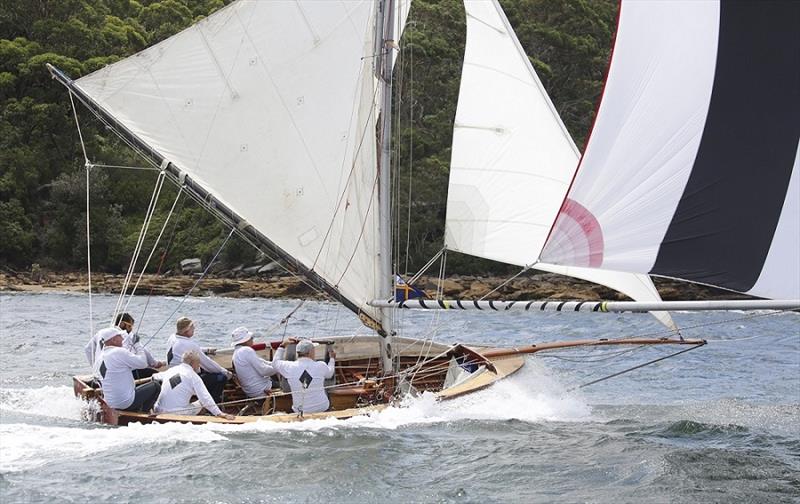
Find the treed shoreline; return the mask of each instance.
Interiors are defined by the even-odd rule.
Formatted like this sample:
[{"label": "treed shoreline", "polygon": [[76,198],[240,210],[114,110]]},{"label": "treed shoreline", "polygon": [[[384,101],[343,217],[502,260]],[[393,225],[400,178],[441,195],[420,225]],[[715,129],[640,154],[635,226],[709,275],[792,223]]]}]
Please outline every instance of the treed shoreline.
[{"label": "treed shoreline", "polygon": [[[452,275],[441,281],[441,291],[446,298],[477,299],[489,294],[486,299],[521,300],[526,299],[591,300],[626,300],[625,296],[605,287],[558,275],[543,273],[526,273],[507,282],[509,277]],[[276,276],[259,276],[211,275],[204,278],[191,293],[195,296],[216,296],[232,298],[301,298],[326,299],[325,295],[316,291],[300,277],[288,275]],[[5,271],[0,273],[0,292],[88,292],[89,279],[87,273],[73,271],[61,272],[43,271],[34,273]],[[136,290],[135,295],[185,296],[199,277],[195,275],[179,275],[161,276],[149,274],[143,276]],[[656,278],[655,283],[663,300],[732,298],[730,292],[691,284]],[[93,273],[92,278],[92,293],[120,293],[124,278],[121,274]],[[414,285],[433,297],[440,283],[436,277],[423,276]]]}]

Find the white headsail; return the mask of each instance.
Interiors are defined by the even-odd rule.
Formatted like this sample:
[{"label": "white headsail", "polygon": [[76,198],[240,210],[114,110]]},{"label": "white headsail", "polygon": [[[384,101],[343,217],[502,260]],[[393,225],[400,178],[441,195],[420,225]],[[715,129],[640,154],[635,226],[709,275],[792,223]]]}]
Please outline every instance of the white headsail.
[{"label": "white headsail", "polygon": [[381,98],[373,71],[375,4],[372,0],[310,1],[288,2],[236,2],[178,34],[142,52],[76,81],[77,87],[121,123],[281,249],[321,277],[355,305],[373,316],[376,310],[365,303],[379,296],[377,268],[378,246],[376,147],[376,111]]},{"label": "white headsail", "polygon": [[[536,262],[573,177],[580,154],[537,76],[497,1],[464,0],[467,17],[467,37],[458,106],[455,120],[447,208],[445,243],[448,249],[499,261],[566,275],[605,285],[640,301],[659,301],[660,297],[648,276],[595,270]],[[667,312],[655,314],[667,327],[676,328]]]},{"label": "white headsail", "polygon": [[800,140],[800,39],[797,35],[800,2],[647,2],[623,1],[612,60],[598,116],[575,181],[541,258],[547,262],[660,275],[718,286],[763,297],[800,299],[800,178],[798,166],[798,144]]}]

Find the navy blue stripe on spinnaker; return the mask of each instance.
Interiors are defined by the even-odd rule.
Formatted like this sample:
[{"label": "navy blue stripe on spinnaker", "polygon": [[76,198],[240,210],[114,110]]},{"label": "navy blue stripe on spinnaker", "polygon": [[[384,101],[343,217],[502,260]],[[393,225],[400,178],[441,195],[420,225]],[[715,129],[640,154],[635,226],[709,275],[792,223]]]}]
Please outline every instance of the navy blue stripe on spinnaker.
[{"label": "navy blue stripe on spinnaker", "polygon": [[754,1],[728,0],[720,3],[720,23],[717,61],[707,119],[692,172],[661,246],[651,273],[715,285],[743,292],[750,290],[758,279],[770,248],[786,195],[800,136],[800,36],[798,32],[800,1]]}]

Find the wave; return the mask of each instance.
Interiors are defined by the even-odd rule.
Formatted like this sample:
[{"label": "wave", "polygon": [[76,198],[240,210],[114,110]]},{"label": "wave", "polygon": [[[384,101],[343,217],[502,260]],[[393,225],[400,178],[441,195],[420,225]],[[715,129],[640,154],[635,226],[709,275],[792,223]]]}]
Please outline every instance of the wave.
[{"label": "wave", "polygon": [[132,424],[123,428],[76,428],[43,426],[23,424],[0,424],[0,443],[3,448],[0,452],[0,472],[17,472],[42,466],[54,461],[88,456],[107,451],[156,443],[175,444],[183,442],[204,443],[227,440],[226,438],[208,429],[198,429],[191,425],[181,424]]}]

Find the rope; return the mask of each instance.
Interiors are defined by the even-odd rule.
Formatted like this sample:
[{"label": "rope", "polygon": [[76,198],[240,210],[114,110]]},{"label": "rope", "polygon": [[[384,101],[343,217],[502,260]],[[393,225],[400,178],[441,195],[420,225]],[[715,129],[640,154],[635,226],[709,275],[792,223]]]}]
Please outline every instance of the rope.
[{"label": "rope", "polygon": [[407,279],[407,284],[411,284],[415,282],[434,264],[445,251],[446,249],[443,247],[412,277],[408,281]]},{"label": "rope", "polygon": [[479,301],[483,300],[487,297],[503,287],[531,268],[531,266],[525,265],[519,272],[512,276],[480,298]]},{"label": "rope", "polygon": [[704,344],[700,344],[679,351],[644,363],[621,371],[583,384],[576,387],[572,387],[566,391],[571,392],[577,389],[580,389],[621,375],[670,358],[696,349],[704,346]]},{"label": "rope", "polygon": [[178,202],[179,201],[183,191],[183,186],[181,186],[160,231],[144,264],[135,284],[122,311],[126,311],[143,277],[151,259],[171,218]]},{"label": "rope", "polygon": [[163,171],[158,175],[151,199],[147,209],[134,252],[131,258],[130,264],[123,283],[122,288],[111,318],[111,324],[113,324],[116,317],[119,313],[136,264],[153,214],[155,210],[156,203],[162,187],[165,176]]},{"label": "rope", "polygon": [[159,333],[174,316],[191,294],[192,292],[206,275],[229,240],[234,232],[235,228],[233,227],[207,266],[198,279],[194,283],[175,309],[165,320],[159,328],[154,334],[150,336],[143,346],[145,346]]},{"label": "rope", "polygon": [[[172,227],[169,239],[162,252],[158,267],[155,275],[158,276],[160,275],[167,256],[173,242],[175,234],[177,229],[178,221],[176,220]],[[150,289],[147,296],[144,308],[143,308],[141,316],[139,320],[138,327],[142,327],[143,323],[155,286],[151,285]],[[183,205],[186,199],[182,199],[178,213],[179,215],[183,207]],[[183,191],[183,186],[181,186],[179,191]]]},{"label": "rope", "polygon": [[72,91],[70,89],[69,95],[74,118],[76,125],[85,162],[86,194],[86,231],[87,253],[87,270],[88,290],[89,312],[89,324],[90,330],[89,334],[94,334],[93,325],[93,308],[91,266],[91,243],[90,220],[90,174],[91,164],[88,158],[86,149],[75,105]]}]

